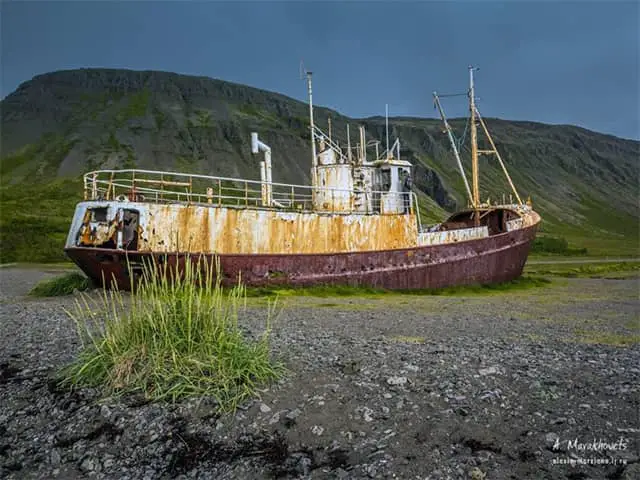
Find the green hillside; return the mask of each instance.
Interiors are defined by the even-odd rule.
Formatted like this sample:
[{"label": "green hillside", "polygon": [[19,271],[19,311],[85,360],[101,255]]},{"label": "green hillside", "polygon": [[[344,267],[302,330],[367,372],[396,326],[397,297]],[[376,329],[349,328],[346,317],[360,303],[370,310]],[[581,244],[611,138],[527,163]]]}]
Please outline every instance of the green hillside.
[{"label": "green hillside", "polygon": [[[0,103],[2,114],[0,182],[1,263],[16,261],[64,261],[62,248],[75,203],[81,199],[81,173],[94,169],[135,167],[259,179],[258,158],[250,154],[250,132],[256,130],[273,151],[273,180],[286,183],[309,183],[308,105],[283,95],[218,80],[161,72],[97,69],[84,69],[43,74],[25,83]],[[535,209],[543,215],[543,235],[565,237],[573,248],[587,248],[589,254],[637,255],[639,234],[638,185],[640,142],[612,137],[572,126],[558,126],[486,118],[487,124],[522,198],[531,197]],[[390,118],[390,138],[400,137],[403,157],[415,164],[415,184],[424,221],[438,221],[449,211],[465,204],[463,184],[440,122],[432,119]],[[349,122],[355,144],[358,124],[366,126],[368,139],[385,140],[384,118],[351,119],[322,107],[315,109],[317,123],[325,130],[330,115],[333,137],[346,146],[346,126]],[[481,198],[501,199],[509,189],[495,157],[481,157]],[[450,122],[460,136],[465,129],[465,119]],[[465,167],[470,172],[469,149],[463,152]],[[324,99],[321,84],[316,85],[316,99]]]}]

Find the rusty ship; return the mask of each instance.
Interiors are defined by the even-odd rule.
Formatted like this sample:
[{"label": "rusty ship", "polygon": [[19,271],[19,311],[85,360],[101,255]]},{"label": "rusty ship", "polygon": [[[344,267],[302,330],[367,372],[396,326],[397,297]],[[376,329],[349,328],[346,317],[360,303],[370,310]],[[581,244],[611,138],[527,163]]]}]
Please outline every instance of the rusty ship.
[{"label": "rusty ship", "polygon": [[[146,261],[152,258],[181,270],[187,262],[204,258],[219,265],[224,285],[241,281],[248,286],[341,284],[388,289],[421,289],[508,281],[520,277],[541,218],[518,194],[477,107],[474,92],[474,68],[469,67],[469,102],[472,175],[471,188],[463,168],[459,151],[437,93],[433,95],[466,188],[468,205],[437,225],[422,225],[416,194],[412,190],[412,163],[401,159],[399,138],[389,147],[388,113],[386,151],[379,153],[379,143],[367,142],[364,126],[359,127],[359,141],[352,147],[347,125],[348,144],[345,149],[336,142],[314,123],[311,71],[306,73],[309,104],[311,167],[311,186],[272,182],[271,148],[259,139],[257,133],[251,133],[251,152],[260,158],[260,180],[253,180],[135,169],[93,171],[84,175],[84,200],[77,205],[65,245],[65,252],[96,284],[128,290],[133,287]],[[496,155],[516,199],[498,205],[479,201],[478,155]],[[482,129],[492,149],[478,150],[478,128]]]}]

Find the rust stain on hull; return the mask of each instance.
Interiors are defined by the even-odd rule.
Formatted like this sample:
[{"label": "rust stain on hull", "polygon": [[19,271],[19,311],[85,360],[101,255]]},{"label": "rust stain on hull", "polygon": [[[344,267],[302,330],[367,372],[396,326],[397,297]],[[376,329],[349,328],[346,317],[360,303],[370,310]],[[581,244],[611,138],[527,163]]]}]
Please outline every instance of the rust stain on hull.
[{"label": "rust stain on hull", "polygon": [[248,209],[216,208],[192,206],[156,205],[148,204],[143,219],[145,230],[139,250],[147,252],[193,252],[225,254],[293,254],[326,253],[390,249],[416,246],[418,233],[415,215],[337,215],[307,214]]},{"label": "rust stain on hull", "polygon": [[[218,254],[224,276],[223,283],[227,285],[235,284],[239,275],[248,286],[283,285],[306,286],[322,284],[341,284],[389,289],[412,289],[439,288],[456,285],[500,282],[512,280],[520,276],[538,227],[537,223],[524,228],[488,237],[450,244],[362,252],[299,254]],[[72,247],[64,251],[91,279],[102,285],[102,278],[114,278],[119,288],[129,291],[131,284],[127,269],[127,255],[119,250]],[[183,266],[187,257],[186,253],[128,252],[128,259],[134,265],[140,264],[145,258],[155,257],[165,259],[171,265]],[[213,264],[216,256],[212,254],[204,254],[206,259]],[[191,253],[191,259],[195,262],[199,254]]]}]

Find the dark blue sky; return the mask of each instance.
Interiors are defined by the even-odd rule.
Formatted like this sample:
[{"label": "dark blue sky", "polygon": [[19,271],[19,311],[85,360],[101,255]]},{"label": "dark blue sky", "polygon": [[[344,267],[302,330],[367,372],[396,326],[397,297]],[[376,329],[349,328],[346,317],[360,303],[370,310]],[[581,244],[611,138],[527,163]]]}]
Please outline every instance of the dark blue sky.
[{"label": "dark blue sky", "polygon": [[[150,69],[209,76],[279,92],[303,100],[306,96],[305,84],[299,77],[299,60],[314,72],[314,101],[351,116],[383,115],[388,102],[390,115],[434,116],[431,91],[458,92],[467,89],[467,65],[478,64],[477,84],[481,113],[502,118],[573,124],[627,138],[639,139],[639,9],[637,1],[470,1],[283,2],[263,1],[207,2],[185,1],[89,1],[1,2],[2,98],[35,75],[55,70],[84,67],[118,67],[145,70]],[[466,115],[463,102],[444,103],[450,116]]]}]

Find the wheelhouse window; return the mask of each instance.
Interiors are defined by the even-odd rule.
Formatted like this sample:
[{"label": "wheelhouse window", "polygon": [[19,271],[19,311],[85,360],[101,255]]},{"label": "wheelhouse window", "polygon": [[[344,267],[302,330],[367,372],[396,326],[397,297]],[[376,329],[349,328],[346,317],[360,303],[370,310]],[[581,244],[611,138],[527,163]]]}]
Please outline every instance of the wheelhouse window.
[{"label": "wheelhouse window", "polygon": [[381,183],[382,191],[389,191],[391,188],[391,171],[388,169],[384,169],[386,170],[381,170]]},{"label": "wheelhouse window", "polygon": [[91,222],[95,222],[97,223],[102,222],[106,222],[107,220],[108,209],[105,207],[101,207],[103,208],[95,208],[91,209]]}]

